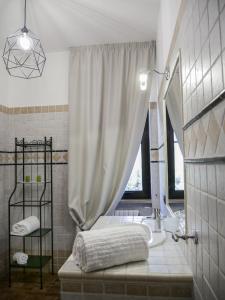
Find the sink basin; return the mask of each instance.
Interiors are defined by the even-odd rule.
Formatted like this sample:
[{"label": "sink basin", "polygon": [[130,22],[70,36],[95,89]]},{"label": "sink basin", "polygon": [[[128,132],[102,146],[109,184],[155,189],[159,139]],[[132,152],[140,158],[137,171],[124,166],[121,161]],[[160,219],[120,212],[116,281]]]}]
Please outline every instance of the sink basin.
[{"label": "sink basin", "polygon": [[157,247],[158,246],[164,243],[166,239],[167,238],[166,233],[165,231],[160,231],[162,232],[152,232],[152,238],[150,242],[149,243],[149,248]]}]

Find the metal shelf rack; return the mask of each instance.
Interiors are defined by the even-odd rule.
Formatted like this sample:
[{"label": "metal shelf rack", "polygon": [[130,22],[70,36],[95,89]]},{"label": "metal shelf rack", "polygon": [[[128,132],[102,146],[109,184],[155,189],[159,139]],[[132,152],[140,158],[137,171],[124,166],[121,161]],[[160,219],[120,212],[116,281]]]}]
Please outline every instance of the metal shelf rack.
[{"label": "metal shelf rack", "polygon": [[[12,269],[17,268],[25,270],[28,269],[35,269],[39,270],[40,278],[40,288],[43,289],[43,268],[51,262],[51,271],[53,274],[53,197],[53,172],[52,168],[53,164],[52,155],[52,138],[47,139],[45,136],[43,140],[26,141],[24,138],[19,140],[15,137],[15,150],[14,154],[15,166],[14,171],[15,185],[8,202],[8,218],[9,246],[8,254],[9,260],[9,286],[11,286]],[[11,233],[12,224],[31,215],[36,215],[40,221],[40,229],[24,236],[19,236]],[[26,265],[20,265],[12,260],[12,256],[14,249],[22,251],[28,254],[28,260]],[[17,220],[14,219],[16,215]]]}]

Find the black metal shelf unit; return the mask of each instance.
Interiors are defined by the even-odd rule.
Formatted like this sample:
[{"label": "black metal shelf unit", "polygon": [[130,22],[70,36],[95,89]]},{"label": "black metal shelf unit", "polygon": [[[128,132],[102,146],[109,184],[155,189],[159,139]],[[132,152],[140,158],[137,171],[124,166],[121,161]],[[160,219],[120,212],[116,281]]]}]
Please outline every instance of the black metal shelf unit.
[{"label": "black metal shelf unit", "polygon": [[[9,286],[11,286],[11,277],[13,268],[34,269],[38,269],[40,276],[40,287],[43,288],[43,268],[51,261],[51,271],[53,274],[53,186],[53,176],[52,168],[53,164],[52,157],[52,138],[47,139],[46,137],[42,140],[36,140],[28,142],[23,139],[19,140],[15,137],[15,167],[14,171],[15,181],[15,185],[8,202],[8,221],[9,243]],[[24,236],[18,236],[11,232],[13,223],[32,215],[38,216],[40,223],[40,229],[37,230]],[[20,265],[13,261],[12,256],[13,252],[18,250],[28,254],[28,260],[26,265]]]}]

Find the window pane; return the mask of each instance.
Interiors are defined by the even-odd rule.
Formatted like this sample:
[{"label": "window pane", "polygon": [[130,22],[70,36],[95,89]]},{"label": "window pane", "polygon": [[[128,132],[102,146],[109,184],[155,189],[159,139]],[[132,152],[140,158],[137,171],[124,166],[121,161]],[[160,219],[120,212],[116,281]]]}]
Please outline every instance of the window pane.
[{"label": "window pane", "polygon": [[143,190],[142,181],[142,160],[141,147],[140,145],[139,149],[134,166],[129,180],[127,185],[125,191],[141,191]]},{"label": "window pane", "polygon": [[184,190],[184,169],[183,156],[176,138],[175,133],[174,136],[174,149],[175,173],[175,190]]}]

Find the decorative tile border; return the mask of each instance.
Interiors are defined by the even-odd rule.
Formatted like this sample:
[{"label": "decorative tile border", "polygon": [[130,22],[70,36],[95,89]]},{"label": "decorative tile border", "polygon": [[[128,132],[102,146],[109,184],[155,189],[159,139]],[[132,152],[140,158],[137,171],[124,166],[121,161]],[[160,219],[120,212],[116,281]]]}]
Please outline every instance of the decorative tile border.
[{"label": "decorative tile border", "polygon": [[[68,151],[66,150],[53,150],[52,158],[53,160],[53,164],[67,164],[68,162]],[[0,151],[0,166],[3,165],[14,165],[15,161],[14,152],[12,151]],[[31,164],[36,162],[37,160],[37,153],[25,153],[25,164]],[[44,163],[44,153],[39,151],[38,155],[38,159],[39,163]],[[23,155],[22,153],[18,153],[17,159],[17,163],[19,164],[21,163],[22,164]],[[49,161],[50,160],[48,156],[51,153],[47,153],[47,161]]]},{"label": "decorative tile border", "polygon": [[59,112],[68,112],[68,105],[59,105],[41,106],[35,106],[13,107],[9,107],[2,105],[0,105],[0,112],[8,114],[25,114],[36,113],[40,113]]},{"label": "decorative tile border", "polygon": [[185,159],[199,159],[217,157],[224,157],[225,155],[224,144],[225,146],[225,102],[223,101],[215,107],[209,111],[204,116],[199,119],[191,126],[187,128],[184,132],[184,139]]}]

